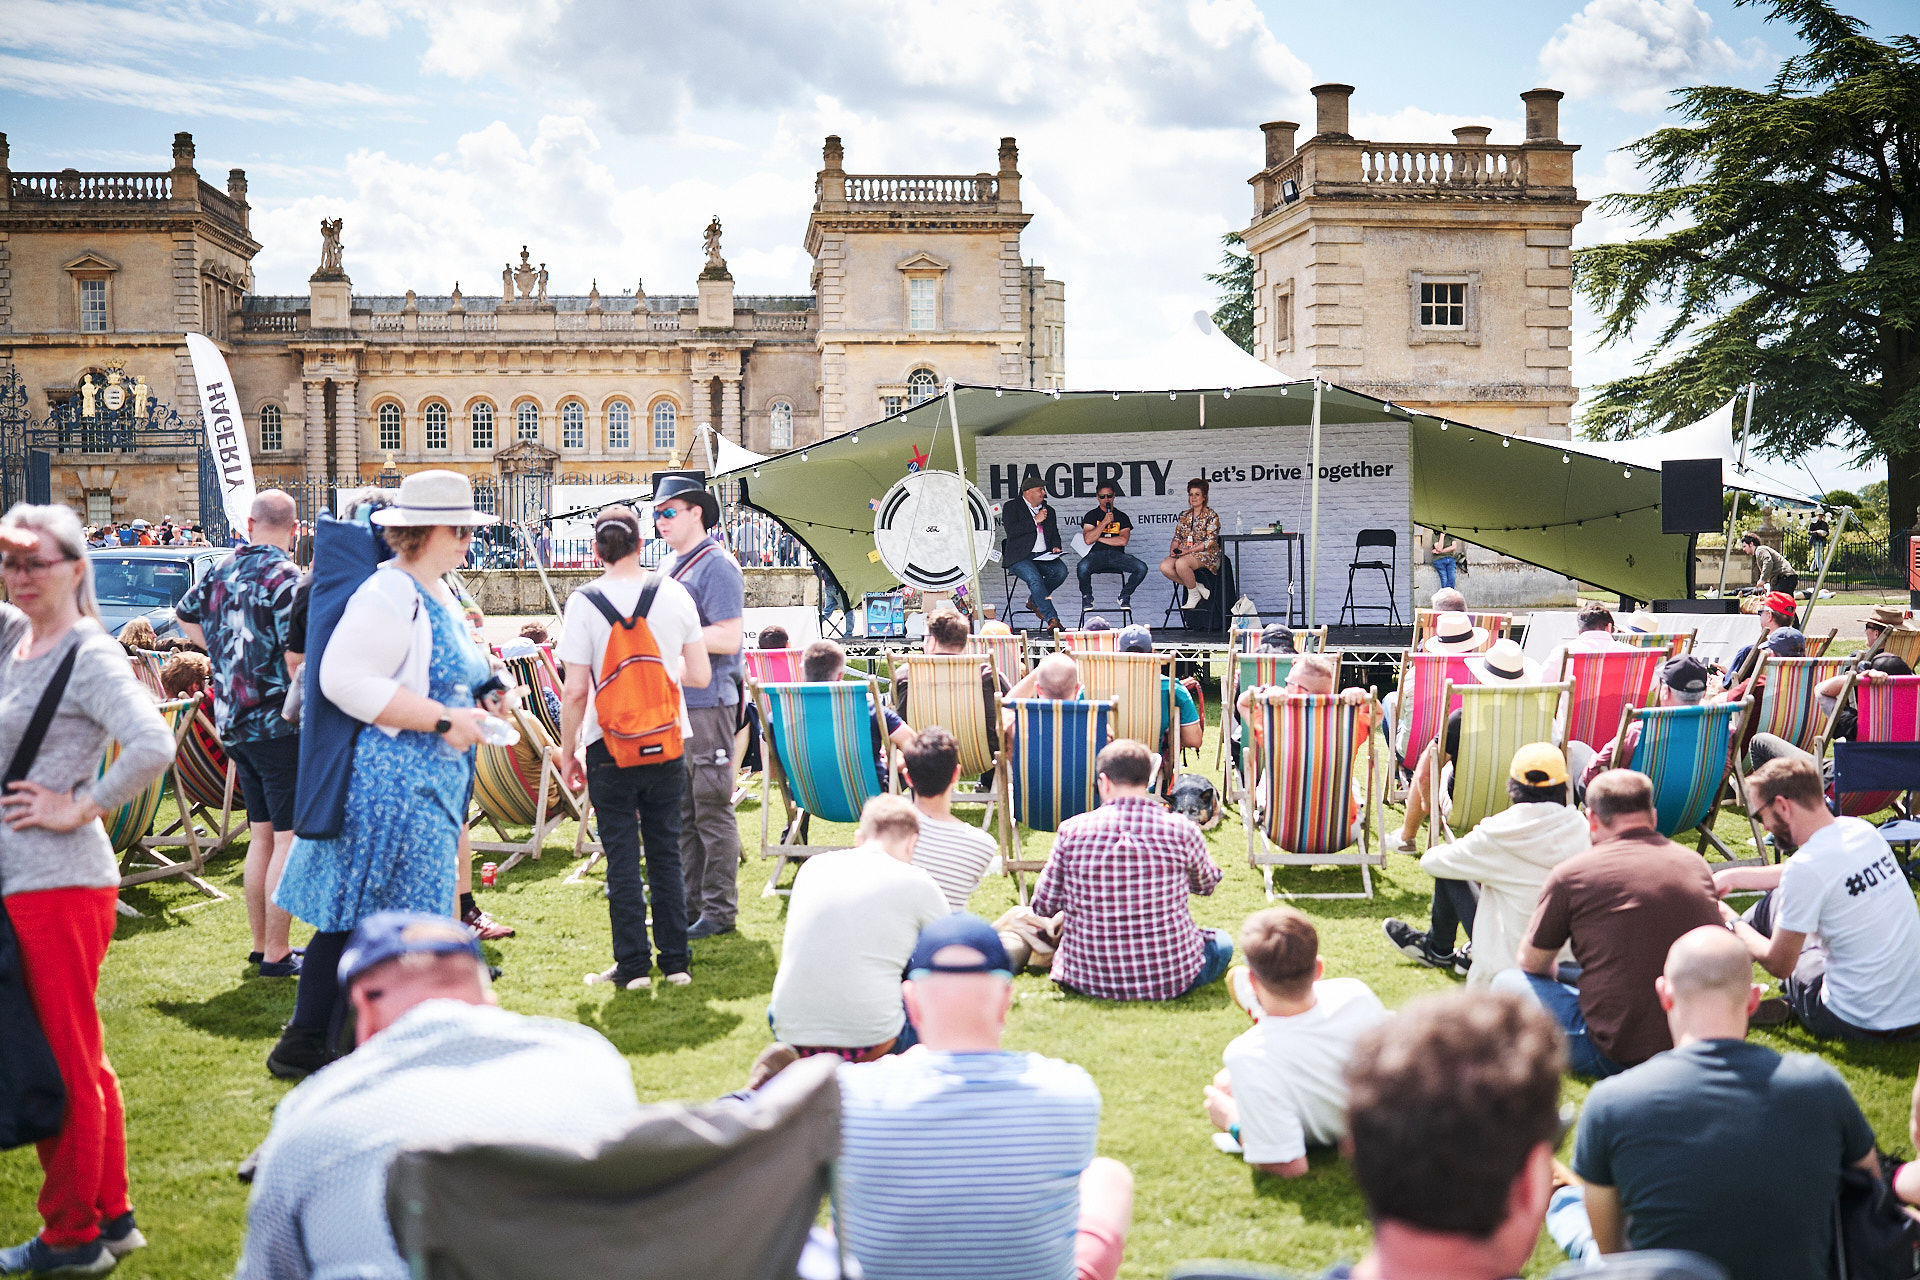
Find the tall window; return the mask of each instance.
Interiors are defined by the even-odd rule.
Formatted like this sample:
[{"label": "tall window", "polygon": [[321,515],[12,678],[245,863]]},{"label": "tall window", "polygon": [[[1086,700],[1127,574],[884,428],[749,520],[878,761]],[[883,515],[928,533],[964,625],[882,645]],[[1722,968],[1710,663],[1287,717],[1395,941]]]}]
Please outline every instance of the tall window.
[{"label": "tall window", "polygon": [[672,402],[663,400],[654,405],[652,412],[653,444],[655,450],[670,451],[676,446],[677,410]]},{"label": "tall window", "polygon": [[1293,340],[1292,321],[1292,311],[1293,293],[1291,281],[1275,289],[1274,303],[1273,341],[1276,350],[1291,350]]},{"label": "tall window", "polygon": [[539,437],[539,412],[537,406],[530,401],[519,404],[516,409],[516,435],[519,440],[537,441]]},{"label": "tall window", "polygon": [[495,417],[494,408],[489,402],[481,401],[474,404],[470,410],[470,429],[471,447],[476,450],[492,450],[495,446]]},{"label": "tall window", "polygon": [[1423,282],[1420,286],[1420,326],[1426,328],[1459,329],[1466,327],[1466,283],[1433,283]]},{"label": "tall window", "polygon": [[284,441],[281,411],[278,406],[269,404],[262,407],[259,413],[259,431],[260,447],[263,452],[273,452],[283,449]]},{"label": "tall window", "polygon": [[934,397],[937,390],[937,382],[933,372],[925,369],[916,369],[907,378],[907,403],[910,408]]},{"label": "tall window", "polygon": [[563,448],[574,449],[584,449],[586,445],[585,410],[584,405],[577,401],[567,401],[561,407],[561,442]]},{"label": "tall window", "polygon": [[[395,452],[402,450],[402,413],[399,405],[389,402],[379,406],[377,414],[379,448],[384,452]],[[311,424],[310,430],[317,440],[321,434],[318,424]]]},{"label": "tall window", "polygon": [[106,332],[108,328],[107,317],[107,282],[103,280],[83,280],[79,282],[80,292],[80,327],[82,332]]},{"label": "tall window", "polygon": [[792,421],[793,411],[791,405],[784,401],[775,401],[770,409],[770,420],[769,443],[770,447],[777,450],[789,449],[792,445]]},{"label": "tall window", "polygon": [[626,450],[631,448],[631,409],[625,402],[617,401],[609,405],[606,412],[607,428],[607,447],[611,450]]},{"label": "tall window", "polygon": [[88,524],[97,526],[113,522],[111,490],[87,490],[86,495],[86,517]]},{"label": "tall window", "polygon": [[908,328],[912,330],[932,330],[935,326],[935,304],[937,281],[931,278],[915,277],[908,280],[908,295],[909,305]]},{"label": "tall window", "polygon": [[449,415],[447,405],[433,401],[427,405],[424,412],[425,434],[425,448],[429,450],[446,450],[449,446]]}]

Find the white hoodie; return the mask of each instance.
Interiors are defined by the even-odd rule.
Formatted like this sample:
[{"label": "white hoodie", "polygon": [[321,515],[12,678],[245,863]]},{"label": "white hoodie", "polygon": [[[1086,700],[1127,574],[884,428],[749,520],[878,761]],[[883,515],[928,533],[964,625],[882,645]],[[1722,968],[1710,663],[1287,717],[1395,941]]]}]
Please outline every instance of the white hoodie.
[{"label": "white hoodie", "polygon": [[1487,985],[1499,971],[1517,967],[1517,952],[1547,876],[1560,862],[1591,847],[1587,820],[1578,808],[1547,803],[1517,804],[1487,818],[1456,842],[1433,847],[1421,858],[1421,866],[1432,876],[1479,882],[1482,889],[1472,931],[1473,955],[1468,985]]}]

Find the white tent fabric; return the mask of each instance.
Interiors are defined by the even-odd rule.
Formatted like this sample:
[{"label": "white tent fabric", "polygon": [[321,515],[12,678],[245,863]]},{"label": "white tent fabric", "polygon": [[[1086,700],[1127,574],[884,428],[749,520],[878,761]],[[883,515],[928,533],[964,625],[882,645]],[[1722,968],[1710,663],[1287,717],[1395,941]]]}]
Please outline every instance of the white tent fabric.
[{"label": "white tent fabric", "polygon": [[1279,385],[1290,381],[1284,374],[1253,357],[1219,331],[1206,311],[1197,311],[1174,326],[1146,357],[1119,361],[1077,358],[1069,389],[1111,391],[1159,391],[1171,389],[1213,389]]},{"label": "white tent fabric", "polygon": [[1692,424],[1667,432],[1627,440],[1601,441],[1575,439],[1566,446],[1575,452],[1658,471],[1666,460],[1722,458],[1724,485],[1799,503],[1813,501],[1802,488],[1784,484],[1759,472],[1751,463],[1743,471],[1738,464],[1740,454],[1734,426],[1739,397],[1735,396],[1719,409]]},{"label": "white tent fabric", "polygon": [[767,456],[751,451],[721,435],[711,427],[703,427],[703,443],[707,453],[709,474],[715,476],[749,467],[765,460]]}]

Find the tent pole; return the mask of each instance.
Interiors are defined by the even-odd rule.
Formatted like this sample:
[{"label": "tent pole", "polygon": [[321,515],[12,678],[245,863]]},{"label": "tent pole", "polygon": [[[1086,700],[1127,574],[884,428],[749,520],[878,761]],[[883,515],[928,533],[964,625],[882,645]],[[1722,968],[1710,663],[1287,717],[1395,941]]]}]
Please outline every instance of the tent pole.
[{"label": "tent pole", "polygon": [[1317,601],[1318,561],[1319,482],[1321,446],[1322,383],[1316,374],[1314,381],[1314,393],[1311,423],[1311,457],[1310,462],[1312,481],[1310,503],[1310,526],[1307,556],[1309,577],[1307,610],[1309,627],[1318,625]]},{"label": "tent pole", "polygon": [[[961,451],[962,438],[957,419],[957,402],[956,389],[953,381],[950,377],[946,382],[946,396],[955,453],[955,473],[963,480],[963,485],[967,483]],[[966,540],[969,572],[967,582],[968,591],[974,598],[973,604],[976,611],[981,607],[978,598],[978,578],[979,566],[975,542],[969,519]]]},{"label": "tent pole", "polygon": [[[1717,598],[1724,598],[1727,572],[1732,552],[1734,527],[1737,520],[1741,494],[1741,490],[1736,487],[1733,507],[1729,516],[1718,586],[1716,592]],[[1751,381],[1748,385],[1748,397],[1745,409],[1739,455],[1736,465],[1736,473],[1744,474],[1746,452],[1754,398],[1758,385]]]},{"label": "tent pole", "polygon": [[1817,601],[1823,588],[1828,566],[1838,546],[1838,540],[1844,533],[1851,509],[1842,507],[1839,522],[1827,544],[1828,551],[1822,558],[1812,593],[1807,603],[1805,611],[1798,621],[1799,628],[1804,632],[1810,622],[1812,609]]}]

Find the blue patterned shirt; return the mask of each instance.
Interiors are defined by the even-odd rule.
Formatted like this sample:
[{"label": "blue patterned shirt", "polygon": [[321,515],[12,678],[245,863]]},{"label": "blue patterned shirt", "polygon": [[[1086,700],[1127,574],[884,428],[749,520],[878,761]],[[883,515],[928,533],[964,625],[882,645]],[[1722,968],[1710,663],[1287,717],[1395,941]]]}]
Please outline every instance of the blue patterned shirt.
[{"label": "blue patterned shirt", "polygon": [[197,624],[204,633],[212,666],[218,726],[224,740],[230,742],[256,741],[291,736],[299,729],[280,714],[289,688],[285,659],[296,586],[302,572],[284,550],[266,543],[250,543],[237,548],[181,599],[175,611],[181,621]]}]

